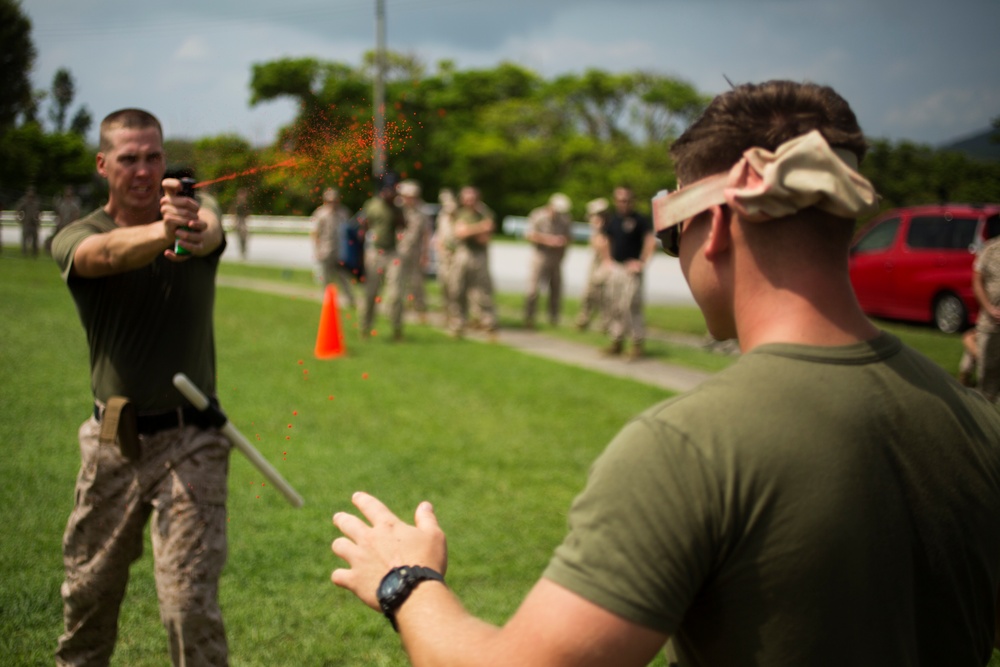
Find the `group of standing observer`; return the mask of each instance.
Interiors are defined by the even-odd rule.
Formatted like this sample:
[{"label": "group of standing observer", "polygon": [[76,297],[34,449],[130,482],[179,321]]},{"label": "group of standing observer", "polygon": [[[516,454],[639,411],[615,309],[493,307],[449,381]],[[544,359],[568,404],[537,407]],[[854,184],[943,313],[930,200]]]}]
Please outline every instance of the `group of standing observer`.
[{"label": "group of standing observer", "polygon": [[[386,307],[394,340],[403,339],[403,311],[409,306],[426,322],[427,304],[424,283],[431,247],[434,251],[447,332],[458,339],[471,327],[483,329],[493,338],[498,327],[489,262],[489,245],[497,227],[494,213],[482,200],[476,186],[462,187],[457,198],[449,188],[439,192],[440,209],[434,221],[425,211],[421,185],[413,180],[400,181],[390,172],[378,180],[377,191],[354,217],[342,203],[337,189],[327,188],[322,203],[312,214],[311,239],[324,284],[333,285],[352,309],[358,306],[354,285],[362,284],[363,301],[361,336],[371,337],[378,305]],[[615,187],[612,207],[606,198],[593,199],[586,205],[593,255],[577,327],[584,331],[595,318],[612,340],[604,354],[622,355],[626,338],[631,338],[630,358],[641,357],[645,332],[643,313],[643,273],[656,244],[650,219],[635,210],[633,192],[626,186]],[[524,327],[536,329],[536,315],[543,288],[548,290],[548,320],[551,327],[559,324],[563,293],[562,264],[572,237],[571,199],[562,193],[554,193],[545,204],[529,212],[526,238],[533,246],[524,310]]]},{"label": "group of standing observer", "polygon": [[[596,244],[609,294],[629,295],[609,310],[609,331],[616,336],[615,310],[633,313],[634,292],[652,250],[652,226],[666,253],[677,258],[713,337],[739,340],[741,359],[692,391],[649,408],[622,428],[593,466],[586,485],[569,510],[569,531],[531,591],[503,627],[471,616],[447,582],[447,539],[430,502],[420,502],[410,525],[370,494],[352,495],[358,513],[335,512],[332,551],[342,562],[330,579],[388,618],[414,665],[571,665],[641,667],[663,651],[678,665],[986,665],[1000,637],[1000,418],[995,405],[871,322],[859,307],[848,278],[847,257],[856,219],[877,209],[875,188],[857,172],[868,146],[849,104],[829,87],[784,81],[740,85],[716,98],[670,148],[681,188],[653,200],[654,224],[632,212],[630,191],[618,187]],[[149,112],[123,108],[102,120],[96,167],[110,188],[106,204],[58,232],[51,246],[88,338],[93,403],[78,433],[81,465],[63,544],[64,629],[55,655],[58,666],[108,665],[131,564],[141,555],[146,524],[152,540],[157,597],[173,665],[227,666],[228,647],[217,593],[227,551],[225,510],[230,446],[214,417],[189,405],[171,382],[182,371],[217,404],[213,315],[216,271],[226,244],[218,205],[209,195],[183,196],[180,181],[166,176],[162,127]],[[474,188],[464,188],[447,220],[453,252],[447,274],[451,332],[467,327],[470,291],[486,329],[495,330],[485,253],[495,222]],[[361,214],[369,239],[365,299],[369,311],[392,274],[400,273],[407,200],[420,192],[386,177]],[[533,243],[547,249],[556,225],[538,225]],[[552,275],[544,254],[535,273]],[[557,214],[567,202],[557,197],[548,206]]]}]

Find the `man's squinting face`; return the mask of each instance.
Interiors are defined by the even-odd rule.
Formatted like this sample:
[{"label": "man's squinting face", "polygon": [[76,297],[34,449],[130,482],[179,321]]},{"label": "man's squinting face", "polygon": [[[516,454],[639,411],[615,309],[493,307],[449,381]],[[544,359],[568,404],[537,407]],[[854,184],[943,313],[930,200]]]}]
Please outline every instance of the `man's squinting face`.
[{"label": "man's squinting face", "polygon": [[97,154],[98,173],[107,179],[109,187],[109,204],[125,209],[142,209],[158,207],[161,185],[165,171],[165,159],[160,132],[154,127],[138,129],[115,128],[107,134],[111,146],[110,150]]}]

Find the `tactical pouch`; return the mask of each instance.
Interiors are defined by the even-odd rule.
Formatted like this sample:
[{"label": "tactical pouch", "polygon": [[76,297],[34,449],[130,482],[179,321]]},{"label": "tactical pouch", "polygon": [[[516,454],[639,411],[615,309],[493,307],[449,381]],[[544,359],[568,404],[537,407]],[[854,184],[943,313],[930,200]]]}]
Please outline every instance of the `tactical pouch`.
[{"label": "tactical pouch", "polygon": [[109,399],[103,412],[101,423],[100,441],[101,445],[117,445],[123,457],[132,460],[139,459],[139,440],[136,408],[124,397],[116,396]]}]

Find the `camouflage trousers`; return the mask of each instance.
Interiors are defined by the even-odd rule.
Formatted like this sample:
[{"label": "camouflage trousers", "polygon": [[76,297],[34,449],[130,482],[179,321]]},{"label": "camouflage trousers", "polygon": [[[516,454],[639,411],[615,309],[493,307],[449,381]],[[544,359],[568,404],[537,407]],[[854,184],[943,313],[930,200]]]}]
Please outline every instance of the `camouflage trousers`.
[{"label": "camouflage trousers", "polygon": [[422,263],[422,255],[419,248],[415,248],[400,254],[401,268],[401,282],[405,300],[404,307],[411,307],[416,313],[427,313],[427,299],[425,285],[424,267]]},{"label": "camouflage trousers", "polygon": [[631,273],[622,264],[614,263],[607,277],[606,288],[609,323],[608,330],[612,341],[622,342],[629,335],[634,343],[643,343],[645,336],[645,328],[643,310],[643,273]]},{"label": "camouflage trousers", "polygon": [[452,332],[459,333],[464,332],[469,316],[470,307],[477,310],[483,327],[490,331],[496,330],[497,324],[493,299],[493,289],[487,250],[471,251],[463,246],[456,250],[450,274],[449,292],[451,297],[450,308],[449,328]]},{"label": "camouflage trousers", "polygon": [[352,284],[353,277],[348,269],[347,269],[334,258],[325,260],[321,263],[324,285],[334,284],[339,296],[343,296],[347,301],[351,308],[356,308],[357,302]]},{"label": "camouflage trousers", "polygon": [[1000,332],[990,332],[977,330],[978,356],[977,364],[978,388],[990,401],[996,403],[1000,397]]},{"label": "camouflage trousers", "polygon": [[609,328],[608,313],[605,294],[608,271],[600,257],[595,254],[588,272],[587,282],[581,300],[581,308],[576,320],[576,325],[581,328],[586,328],[595,317],[599,317],[601,329],[606,332]]},{"label": "camouflage trousers", "polygon": [[228,651],[218,597],[218,583],[227,555],[225,502],[230,444],[217,430],[183,426],[140,438],[140,453],[136,460],[126,459],[115,445],[100,443],[100,423],[90,417],[79,430],[82,463],[75,491],[75,505],[64,535],[63,549],[66,577],[62,587],[65,629],[56,652],[56,665],[108,665],[116,642],[119,608],[127,587],[130,565],[142,555],[144,528],[149,518],[160,618],[167,631],[173,665],[228,665]]},{"label": "camouflage trousers", "polygon": [[553,326],[558,324],[561,309],[562,281],[561,265],[564,254],[563,248],[536,248],[533,254],[530,269],[524,316],[526,324],[530,326],[534,324],[539,295],[543,284],[548,287],[548,309],[549,321]]},{"label": "camouflage trousers", "polygon": [[383,300],[380,296],[383,287],[387,288],[385,299],[387,303],[390,322],[394,335],[402,332],[403,319],[402,268],[398,254],[394,251],[386,251],[371,246],[366,250],[365,261],[365,306],[362,318],[362,335],[369,335],[373,328],[378,304]]}]

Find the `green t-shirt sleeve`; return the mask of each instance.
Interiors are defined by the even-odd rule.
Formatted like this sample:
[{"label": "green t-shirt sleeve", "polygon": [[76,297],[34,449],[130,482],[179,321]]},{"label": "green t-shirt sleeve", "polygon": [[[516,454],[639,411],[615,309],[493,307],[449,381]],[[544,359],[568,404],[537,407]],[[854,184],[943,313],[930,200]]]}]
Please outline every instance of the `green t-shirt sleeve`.
[{"label": "green t-shirt sleeve", "polygon": [[93,220],[94,214],[69,225],[57,233],[52,244],[52,255],[60,269],[63,280],[68,282],[72,268],[75,253],[80,243],[90,236],[109,231]]},{"label": "green t-shirt sleeve", "polygon": [[716,487],[697,450],[666,422],[648,417],[648,413],[624,427],[593,466],[586,488],[574,501],[569,516],[569,534],[555,552],[543,576],[615,614],[658,631],[673,635],[712,568],[715,559],[718,528]]}]

